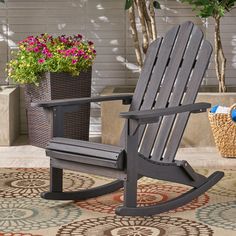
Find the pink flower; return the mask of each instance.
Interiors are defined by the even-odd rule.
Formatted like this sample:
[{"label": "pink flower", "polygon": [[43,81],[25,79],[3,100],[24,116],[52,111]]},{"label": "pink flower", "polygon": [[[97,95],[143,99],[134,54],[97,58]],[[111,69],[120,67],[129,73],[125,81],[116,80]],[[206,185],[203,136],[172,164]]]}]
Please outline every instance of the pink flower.
[{"label": "pink flower", "polygon": [[45,46],[42,51],[42,53],[46,55],[49,51]]},{"label": "pink flower", "polygon": [[41,64],[45,62],[45,59],[42,58],[38,60],[38,64],[39,63]]},{"label": "pink flower", "polygon": [[52,53],[49,52],[46,54],[48,58],[51,58],[53,56]]},{"label": "pink flower", "polygon": [[76,64],[77,62],[77,60],[73,59],[72,62],[72,64]]},{"label": "pink flower", "polygon": [[37,46],[35,49],[34,47],[34,52],[37,52],[35,53],[39,52],[39,48]]},{"label": "pink flower", "polygon": [[78,34],[77,37],[77,38],[82,39],[82,35]]},{"label": "pink flower", "polygon": [[83,50],[79,50],[78,53],[80,56],[85,54]]}]

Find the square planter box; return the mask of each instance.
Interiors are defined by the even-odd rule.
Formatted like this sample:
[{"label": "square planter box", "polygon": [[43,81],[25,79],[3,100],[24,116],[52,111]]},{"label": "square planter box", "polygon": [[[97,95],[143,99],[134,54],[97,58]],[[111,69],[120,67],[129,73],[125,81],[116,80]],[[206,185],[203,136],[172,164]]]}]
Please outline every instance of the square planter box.
[{"label": "square planter box", "polygon": [[[72,98],[91,97],[91,75],[92,71],[90,70],[86,72],[81,72],[79,76],[75,77],[70,75],[66,73],[51,73],[49,72],[44,74],[39,86],[29,85],[25,85],[25,98],[27,118],[28,131],[30,143],[32,145],[44,148],[52,136],[53,132],[53,124],[51,124],[48,117],[43,108],[34,108],[30,106],[30,103],[44,100],[48,101],[58,99],[67,99]],[[64,118],[64,137],[69,138],[84,140],[88,140],[89,138],[90,105],[91,104],[81,105],[80,110],[75,112],[65,113]]]}]

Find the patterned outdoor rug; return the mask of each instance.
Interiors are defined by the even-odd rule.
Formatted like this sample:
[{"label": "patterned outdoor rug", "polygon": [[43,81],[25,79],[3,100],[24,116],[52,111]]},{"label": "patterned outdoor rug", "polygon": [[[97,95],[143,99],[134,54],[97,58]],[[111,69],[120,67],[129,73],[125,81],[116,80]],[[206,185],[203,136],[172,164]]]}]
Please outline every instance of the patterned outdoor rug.
[{"label": "patterned outdoor rug", "polygon": [[[66,235],[107,236],[160,236],[165,235],[176,236],[194,235],[203,236],[215,235],[222,236],[231,236],[236,235],[236,170],[225,170],[225,178],[209,191],[197,199],[186,205],[175,210],[151,217],[119,217],[114,214],[114,208],[122,203],[122,191],[118,191],[112,194],[84,201],[77,202],[69,201],[48,201],[40,198],[39,193],[48,189],[49,185],[49,175],[47,169],[0,169],[0,236],[43,236]],[[144,178],[139,183],[139,194],[138,201],[140,205],[149,205],[175,197],[187,189],[185,186],[158,181],[154,181],[148,178]],[[69,191],[96,186],[110,181],[106,178],[71,172],[66,172],[64,180],[65,189]],[[198,169],[203,175],[208,175],[214,170]]]}]

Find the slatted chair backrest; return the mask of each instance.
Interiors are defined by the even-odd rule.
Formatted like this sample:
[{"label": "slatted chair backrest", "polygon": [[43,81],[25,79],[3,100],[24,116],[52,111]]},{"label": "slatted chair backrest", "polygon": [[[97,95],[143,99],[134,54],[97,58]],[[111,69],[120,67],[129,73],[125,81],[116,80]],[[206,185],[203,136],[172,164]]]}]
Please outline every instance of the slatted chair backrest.
[{"label": "slatted chair backrest", "polygon": [[[208,66],[212,50],[211,44],[203,38],[203,34],[201,30],[191,22],[186,22],[171,29],[164,37],[160,38],[151,44],[148,50],[143,68],[135,90],[130,110],[144,110],[156,108],[162,108],[194,103],[205,72]],[[139,138],[140,142],[139,151],[142,155],[153,160],[159,161],[172,162],[174,159],[186,125],[190,114],[187,112],[182,114],[168,116],[160,119],[158,123],[146,125],[142,125],[139,130]]]}]

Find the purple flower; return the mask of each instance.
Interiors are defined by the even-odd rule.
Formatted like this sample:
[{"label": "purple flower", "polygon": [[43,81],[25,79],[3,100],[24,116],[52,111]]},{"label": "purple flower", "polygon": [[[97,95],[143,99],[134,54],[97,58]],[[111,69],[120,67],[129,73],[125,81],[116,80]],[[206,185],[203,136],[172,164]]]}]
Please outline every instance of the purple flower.
[{"label": "purple flower", "polygon": [[88,43],[90,46],[94,44],[92,41],[88,41]]}]

